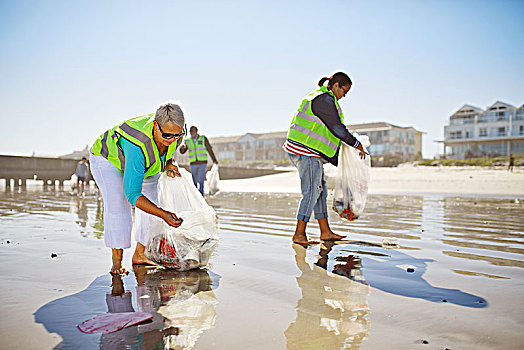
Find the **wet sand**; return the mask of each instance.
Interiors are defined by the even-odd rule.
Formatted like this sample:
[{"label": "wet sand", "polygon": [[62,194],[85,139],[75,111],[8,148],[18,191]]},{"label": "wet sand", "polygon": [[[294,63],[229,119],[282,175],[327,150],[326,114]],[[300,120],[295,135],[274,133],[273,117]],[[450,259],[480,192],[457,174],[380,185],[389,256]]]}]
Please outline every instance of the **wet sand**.
[{"label": "wet sand", "polygon": [[[522,314],[524,274],[524,201],[505,196],[393,195],[370,195],[364,215],[355,222],[343,221],[330,211],[330,221],[335,232],[348,235],[348,241],[305,248],[290,242],[295,222],[294,216],[300,196],[296,194],[222,192],[208,199],[218,213],[220,242],[206,271],[183,273],[135,270],[121,280],[112,280],[108,273],[111,252],[104,245],[101,233],[103,229],[102,205],[93,194],[79,199],[66,192],[30,188],[0,192],[0,267],[3,278],[0,332],[4,337],[2,349],[63,349],[76,347],[109,349],[123,347],[150,349],[161,344],[198,349],[306,349],[310,348],[389,349],[507,349],[524,347],[524,318]],[[97,314],[114,311],[148,311],[155,315],[152,322],[102,336],[81,333],[75,326]],[[382,239],[396,237],[400,246],[392,248],[382,247]],[[318,224],[310,223],[311,238],[319,238]],[[131,270],[131,251],[126,251],[125,264]]]}]

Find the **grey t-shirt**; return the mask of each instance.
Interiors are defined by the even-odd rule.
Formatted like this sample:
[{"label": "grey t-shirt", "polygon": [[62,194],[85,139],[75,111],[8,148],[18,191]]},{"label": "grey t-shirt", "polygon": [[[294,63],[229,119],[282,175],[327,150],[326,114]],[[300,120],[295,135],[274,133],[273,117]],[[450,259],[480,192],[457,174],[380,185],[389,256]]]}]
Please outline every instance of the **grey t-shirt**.
[{"label": "grey t-shirt", "polygon": [[87,178],[89,173],[87,163],[85,163],[79,162],[77,166],[76,173],[77,177]]}]

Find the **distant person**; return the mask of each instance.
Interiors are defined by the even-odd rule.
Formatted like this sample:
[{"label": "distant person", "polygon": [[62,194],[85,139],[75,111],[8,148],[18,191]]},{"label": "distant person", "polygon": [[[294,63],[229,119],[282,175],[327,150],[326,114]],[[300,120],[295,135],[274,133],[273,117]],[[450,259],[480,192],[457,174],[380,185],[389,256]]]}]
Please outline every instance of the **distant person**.
[{"label": "distant person", "polygon": [[206,136],[198,134],[198,130],[196,126],[190,126],[190,137],[186,138],[185,144],[180,147],[180,153],[184,154],[185,152],[189,150],[189,156],[190,168],[194,184],[203,196],[204,190],[204,183],[208,158],[208,153],[212,159],[213,163],[218,164],[218,162],[212,149],[211,145]]},{"label": "distant person", "polygon": [[89,174],[89,170],[88,166],[87,159],[86,157],[83,157],[81,161],[77,164],[77,166],[75,174],[77,177],[77,184],[78,194],[84,194],[85,186],[85,184],[88,178]]},{"label": "distant person", "polygon": [[178,104],[166,103],[159,106],[155,113],[129,119],[108,130],[97,139],[91,149],[90,161],[93,177],[99,187],[104,203],[104,237],[106,246],[112,249],[112,274],[128,273],[122,265],[123,250],[131,247],[132,213],[132,204],[136,207],[135,214],[136,238],[137,244],[132,260],[132,264],[151,264],[143,254],[149,238],[150,218],[149,214],[157,216],[173,227],[180,227],[181,221],[176,215],[157,206],[158,198],[157,185],[160,174],[164,170],[169,177],[181,176],[177,168],[172,162],[172,156],[183,140],[185,120],[183,112]]},{"label": "distant person", "polygon": [[[306,227],[313,211],[320,227],[320,240],[338,240],[346,237],[333,233],[328,224],[327,189],[324,175],[323,164],[329,162],[338,167],[338,157],[341,141],[359,150],[362,160],[367,154],[360,143],[346,128],[344,124],[344,116],[337,101],[346,96],[352,85],[350,78],[344,72],[337,72],[329,78],[323,77],[318,83],[318,88],[303,98],[292,120],[283,149],[287,152],[292,163],[298,170],[301,183],[302,197],[298,207],[296,229],[292,239],[294,243],[307,244],[315,244],[319,242],[307,240]],[[327,86],[323,85],[327,82]]]},{"label": "distant person", "polygon": [[513,154],[510,153],[509,158],[508,167],[508,171],[511,171],[512,172],[514,164],[514,159]]}]

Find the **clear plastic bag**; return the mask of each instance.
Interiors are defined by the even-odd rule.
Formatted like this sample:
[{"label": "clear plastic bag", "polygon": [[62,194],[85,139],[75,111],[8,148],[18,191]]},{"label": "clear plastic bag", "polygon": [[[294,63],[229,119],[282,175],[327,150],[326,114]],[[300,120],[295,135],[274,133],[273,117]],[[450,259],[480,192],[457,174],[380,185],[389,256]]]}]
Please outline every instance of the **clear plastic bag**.
[{"label": "clear plastic bag", "polygon": [[183,220],[182,224],[177,228],[169,226],[161,218],[153,217],[151,221],[151,235],[145,251],[146,257],[153,262],[165,267],[184,271],[204,266],[208,263],[210,256],[218,242],[218,234],[216,224],[216,214],[214,209],[208,205],[193,183],[191,174],[184,169],[179,168],[182,177],[169,178],[165,173],[161,175],[158,185],[159,199],[159,207],[174,213]]},{"label": "clear plastic bag", "polygon": [[[338,213],[340,217],[351,221],[358,219],[364,210],[370,178],[370,156],[367,154],[365,159],[360,159],[359,151],[342,143],[339,155],[339,164],[336,179],[333,203],[333,210]],[[360,136],[356,133],[352,133],[361,142],[364,149],[370,145],[369,138],[365,135]]]},{"label": "clear plastic bag", "polygon": [[210,170],[206,175],[207,181],[207,185],[210,196],[216,194],[219,190],[219,171],[218,166],[217,164],[213,164]]}]

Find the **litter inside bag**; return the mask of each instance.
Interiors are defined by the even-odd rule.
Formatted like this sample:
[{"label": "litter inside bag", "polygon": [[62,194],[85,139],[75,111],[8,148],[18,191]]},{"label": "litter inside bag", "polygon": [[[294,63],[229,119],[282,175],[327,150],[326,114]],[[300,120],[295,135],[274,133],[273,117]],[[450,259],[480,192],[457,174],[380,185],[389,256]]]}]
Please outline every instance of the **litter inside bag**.
[{"label": "litter inside bag", "polygon": [[218,166],[217,164],[213,164],[211,169],[210,170],[206,175],[207,181],[207,186],[209,191],[209,195],[213,195],[217,193],[219,190],[219,171]]},{"label": "litter inside bag", "polygon": [[156,263],[167,268],[171,268],[184,271],[207,265],[211,253],[214,249],[218,241],[210,238],[205,240],[193,240],[188,238],[183,235],[176,235],[169,233],[154,236],[148,245],[146,253],[146,257]]},{"label": "litter inside bag", "polygon": [[[339,155],[339,160],[338,171],[336,179],[333,203],[333,210],[338,213],[340,217],[351,221],[358,219],[364,210],[370,178],[370,157],[368,154],[365,159],[360,159],[359,151],[342,143]],[[356,133],[352,133],[362,144],[364,148],[370,146],[369,138],[365,135],[360,136]]]},{"label": "litter inside bag", "polygon": [[210,257],[218,242],[218,234],[216,226],[216,211],[208,205],[203,197],[194,185],[190,174],[184,169],[179,169],[182,176],[173,178],[169,177],[164,173],[159,180],[159,207],[174,213],[183,220],[182,224],[177,228],[169,226],[161,218],[153,217],[151,221],[151,235],[145,251],[146,257],[153,262],[164,267],[184,271],[204,266],[208,263]]}]

